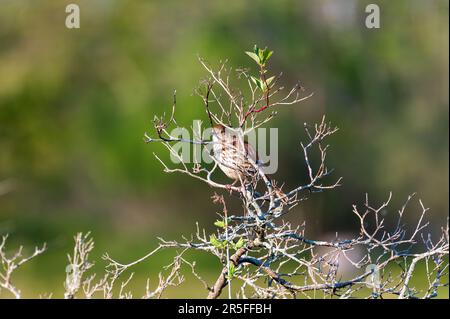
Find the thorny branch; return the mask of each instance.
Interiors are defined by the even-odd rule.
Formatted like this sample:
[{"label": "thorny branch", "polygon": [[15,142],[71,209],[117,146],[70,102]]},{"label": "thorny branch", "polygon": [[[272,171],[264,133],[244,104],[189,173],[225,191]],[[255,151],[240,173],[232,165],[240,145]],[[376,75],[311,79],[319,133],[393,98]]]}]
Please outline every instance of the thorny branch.
[{"label": "thorny branch", "polygon": [[45,244],[41,247],[35,247],[34,252],[27,257],[23,256],[23,248],[21,245],[15,253],[9,254],[6,251],[6,243],[8,236],[4,235],[0,243],[0,261],[1,265],[0,274],[0,294],[2,289],[9,291],[16,299],[21,298],[21,292],[12,282],[12,278],[13,272],[17,270],[21,266],[37,256],[41,254],[47,249]]}]

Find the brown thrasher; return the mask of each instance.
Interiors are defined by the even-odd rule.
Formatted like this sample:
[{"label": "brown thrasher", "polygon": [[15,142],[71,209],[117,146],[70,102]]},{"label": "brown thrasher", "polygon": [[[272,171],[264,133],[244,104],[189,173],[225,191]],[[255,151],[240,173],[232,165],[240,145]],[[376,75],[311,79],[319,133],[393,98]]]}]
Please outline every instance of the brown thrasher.
[{"label": "brown thrasher", "polygon": [[[221,124],[216,124],[212,127],[213,131],[212,142],[213,140],[213,153],[220,169],[230,178],[234,180],[233,184],[238,181],[245,182],[258,175],[258,167],[260,164],[257,152],[251,144],[244,140],[243,136],[236,133]],[[287,203],[288,198],[279,187],[272,183],[272,187],[276,197],[280,198],[283,203]]]}]

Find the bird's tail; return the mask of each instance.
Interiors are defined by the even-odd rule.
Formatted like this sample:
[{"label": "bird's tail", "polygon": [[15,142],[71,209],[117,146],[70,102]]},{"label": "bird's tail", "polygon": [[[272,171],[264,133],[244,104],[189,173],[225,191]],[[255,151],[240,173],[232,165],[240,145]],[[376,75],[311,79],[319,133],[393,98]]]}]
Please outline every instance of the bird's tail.
[{"label": "bird's tail", "polygon": [[283,192],[282,187],[278,186],[277,186],[275,181],[272,181],[272,186],[275,197],[276,197],[284,204],[288,204],[289,202],[289,197]]}]

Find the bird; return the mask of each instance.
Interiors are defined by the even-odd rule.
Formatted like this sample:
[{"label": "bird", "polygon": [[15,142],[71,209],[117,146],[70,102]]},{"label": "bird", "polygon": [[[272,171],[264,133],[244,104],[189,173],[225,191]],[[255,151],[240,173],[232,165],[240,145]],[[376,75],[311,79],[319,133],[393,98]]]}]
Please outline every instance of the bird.
[{"label": "bird", "polygon": [[[244,184],[257,179],[260,170],[259,168],[262,164],[259,159],[257,152],[251,144],[244,140],[242,134],[235,133],[235,130],[228,128],[221,124],[213,124],[212,129],[213,155],[219,167],[227,177],[234,180],[233,184],[239,181]],[[276,197],[278,197],[285,205],[288,201],[288,196],[284,194],[280,187],[276,186],[275,182],[271,181],[273,191]],[[269,181],[271,179],[266,176]]]},{"label": "bird", "polygon": [[253,146],[243,139],[243,136],[234,132],[234,130],[228,128],[221,124],[215,124],[212,128],[213,154],[220,168],[226,176],[235,181],[245,181],[254,176],[258,171],[257,166],[260,165],[257,153]]}]

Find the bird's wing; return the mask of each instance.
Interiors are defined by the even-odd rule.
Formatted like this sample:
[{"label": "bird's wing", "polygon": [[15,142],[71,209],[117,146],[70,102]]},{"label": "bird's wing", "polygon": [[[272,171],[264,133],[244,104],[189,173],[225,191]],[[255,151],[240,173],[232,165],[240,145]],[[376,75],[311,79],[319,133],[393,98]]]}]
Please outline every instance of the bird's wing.
[{"label": "bird's wing", "polygon": [[248,158],[252,159],[255,163],[258,163],[259,159],[258,160],[258,155],[256,151],[252,145],[245,141],[244,144],[245,150],[248,157]]}]

